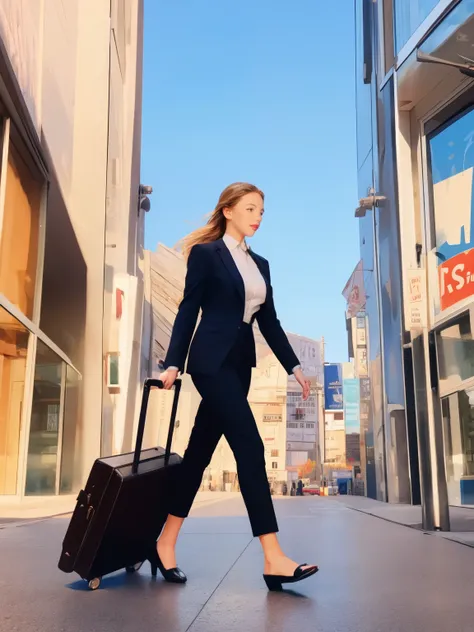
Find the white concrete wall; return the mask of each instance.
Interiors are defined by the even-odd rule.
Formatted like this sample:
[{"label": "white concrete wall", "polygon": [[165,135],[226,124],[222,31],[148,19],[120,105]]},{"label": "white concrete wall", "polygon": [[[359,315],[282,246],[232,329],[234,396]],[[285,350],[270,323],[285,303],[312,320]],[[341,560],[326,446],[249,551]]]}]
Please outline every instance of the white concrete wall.
[{"label": "white concrete wall", "polygon": [[109,41],[110,27],[108,0],[81,0],[78,7],[78,28],[75,99],[73,162],[69,213],[87,266],[87,294],[84,357],[82,425],[81,445],[82,461],[81,467],[82,477],[86,476],[92,462],[100,454],[103,378],[102,328],[104,293],[104,262],[106,174],[107,158]]},{"label": "white concrete wall", "polygon": [[[41,125],[41,110],[42,70],[43,58],[42,53],[44,8],[45,0],[0,0],[0,34],[5,46],[29,111],[36,128],[39,132]],[[49,5],[54,0],[48,0]],[[75,4],[74,0],[71,0],[71,4]]]},{"label": "white concrete wall", "polygon": [[[56,175],[64,202],[87,268],[86,316],[82,386],[82,409],[78,432],[80,462],[78,481],[84,479],[94,458],[99,456],[101,448],[102,403],[104,388],[104,354],[111,336],[116,338],[123,353],[121,361],[132,389],[125,389],[104,413],[104,428],[111,430],[115,449],[131,440],[138,378],[141,337],[143,284],[136,262],[143,236],[143,217],[137,217],[140,168],[142,60],[143,38],[143,0],[34,0],[0,0],[0,32],[51,170]],[[104,265],[108,263],[107,290],[109,296],[119,281],[127,288],[125,317],[118,331],[110,321],[115,305],[109,299],[105,331],[106,345],[103,344],[104,288]],[[104,247],[113,240],[117,246],[113,251]]]}]

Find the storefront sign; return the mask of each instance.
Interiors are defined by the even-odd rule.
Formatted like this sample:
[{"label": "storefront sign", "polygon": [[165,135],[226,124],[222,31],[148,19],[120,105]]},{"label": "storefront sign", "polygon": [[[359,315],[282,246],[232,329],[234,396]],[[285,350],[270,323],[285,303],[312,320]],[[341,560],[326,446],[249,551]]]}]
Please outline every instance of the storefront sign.
[{"label": "storefront sign", "polygon": [[263,417],[263,422],[268,423],[277,423],[282,422],[282,415],[280,414],[264,414]]},{"label": "storefront sign", "polygon": [[470,249],[455,256],[442,263],[438,268],[439,274],[440,298],[441,310],[444,310],[468,298],[474,294],[474,249]]},{"label": "storefront sign", "polygon": [[367,349],[362,347],[356,349],[356,374],[360,377],[367,376],[368,374],[367,353]]},{"label": "storefront sign", "polygon": [[360,400],[361,402],[366,401],[370,401],[371,391],[370,378],[366,377],[360,379]]},{"label": "storefront sign", "polygon": [[426,326],[426,291],[425,270],[416,268],[408,270],[408,282],[409,286],[408,305],[408,328],[411,330],[416,330]]},{"label": "storefront sign", "polygon": [[367,342],[366,337],[366,332],[365,327],[363,328],[357,328],[356,331],[356,343],[357,347],[366,347]]}]

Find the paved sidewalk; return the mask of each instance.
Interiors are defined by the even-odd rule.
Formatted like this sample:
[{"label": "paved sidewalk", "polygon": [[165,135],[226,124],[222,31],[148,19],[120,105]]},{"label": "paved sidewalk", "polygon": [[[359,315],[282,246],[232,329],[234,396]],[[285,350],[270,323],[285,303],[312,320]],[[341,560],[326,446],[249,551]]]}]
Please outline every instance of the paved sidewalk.
[{"label": "paved sidewalk", "polygon": [[134,576],[119,572],[104,578],[100,590],[90,592],[85,582],[74,574],[66,575],[56,569],[61,543],[68,521],[65,516],[0,531],[0,631],[5,632],[65,632],[136,632],[142,630],[169,632],[290,632],[303,629],[318,632],[444,632],[472,632],[472,586],[474,582],[474,550],[445,541],[350,509],[336,499],[298,497],[275,499],[281,532],[281,542],[288,554],[302,562],[319,563],[321,570],[317,575],[283,593],[268,593],[261,576],[263,562],[258,540],[252,538],[243,502],[236,498],[197,505],[185,525],[178,549],[179,562],[190,578],[185,586],[167,584],[159,578],[152,580],[147,564]]},{"label": "paved sidewalk", "polygon": [[[376,517],[420,530],[422,529],[422,515],[420,506],[390,504],[363,497],[351,496],[340,496],[336,498],[338,502],[351,509]],[[450,507],[451,532],[433,532],[433,535],[447,539],[466,545],[474,547],[474,508],[456,507]]]},{"label": "paved sidewalk", "polygon": [[[71,514],[76,504],[77,494],[72,495],[43,497],[26,497],[21,500],[15,498],[12,500],[7,497],[0,498],[0,529],[13,526],[17,526],[34,521],[43,520],[51,517]],[[198,493],[194,504],[199,506],[240,497],[240,493],[228,492],[198,492]]]}]

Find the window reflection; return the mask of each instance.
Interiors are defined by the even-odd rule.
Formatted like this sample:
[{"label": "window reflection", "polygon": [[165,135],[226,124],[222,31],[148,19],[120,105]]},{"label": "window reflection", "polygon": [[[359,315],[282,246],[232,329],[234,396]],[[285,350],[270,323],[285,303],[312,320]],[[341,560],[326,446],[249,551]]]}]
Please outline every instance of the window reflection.
[{"label": "window reflection", "polygon": [[395,31],[397,52],[399,52],[422,23],[436,6],[440,0],[395,0]]},{"label": "window reflection", "polygon": [[0,246],[0,291],[27,316],[31,318],[33,314],[33,306],[36,278],[39,238],[40,216],[40,209],[42,190],[42,184],[34,178],[26,164],[11,144],[8,159],[2,235]]},{"label": "window reflection", "polygon": [[4,309],[0,307],[0,495],[12,495],[16,494],[20,436],[24,391],[25,374],[29,333],[20,323]]},{"label": "window reflection", "polygon": [[38,340],[36,360],[31,420],[27,466],[26,495],[41,494],[54,494],[56,490],[56,480],[58,453],[58,441],[61,422],[61,398],[63,363],[49,348]]},{"label": "window reflection", "polygon": [[424,52],[440,58],[460,63],[464,61],[461,56],[472,58],[472,49],[474,41],[474,0],[462,0],[442,21],[435,29],[432,33],[420,46],[420,50]]},{"label": "window reflection", "polygon": [[80,377],[72,367],[66,366],[66,378],[64,400],[64,410],[61,465],[60,484],[60,493],[64,494],[76,491],[79,483],[74,478],[74,472],[78,472],[77,464],[80,459],[80,455],[78,451],[78,443],[77,438],[80,428],[78,423],[79,419],[80,390],[81,384]]},{"label": "window reflection", "polygon": [[447,476],[449,503],[454,505],[465,504],[474,504],[474,495],[473,491],[474,475],[474,389],[458,392],[442,400],[443,424],[445,443],[446,472]]},{"label": "window reflection", "polygon": [[465,315],[456,322],[438,333],[438,357],[440,385],[445,392],[452,390],[458,386],[461,382],[474,376],[474,342],[471,329],[469,316]]},{"label": "window reflection", "polygon": [[433,236],[438,278],[439,301],[435,306],[437,313],[452,307],[474,295],[474,198],[473,194],[474,182],[474,110],[472,109],[459,115],[429,139],[431,178],[432,184]]}]

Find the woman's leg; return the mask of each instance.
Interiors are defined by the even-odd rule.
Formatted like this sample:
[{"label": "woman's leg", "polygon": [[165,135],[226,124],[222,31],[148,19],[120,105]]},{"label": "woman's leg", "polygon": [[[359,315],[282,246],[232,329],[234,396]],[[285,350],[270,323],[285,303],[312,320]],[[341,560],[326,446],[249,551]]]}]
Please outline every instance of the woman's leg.
[{"label": "woman's leg", "polygon": [[195,423],[182,462],[178,467],[173,487],[174,491],[169,510],[169,515],[157,544],[157,550],[164,567],[168,569],[177,567],[175,552],[176,542],[182,525],[189,512],[202,480],[203,474],[210,461],[222,434],[219,425],[209,412],[206,402],[202,400],[197,413]]},{"label": "woman's leg", "polygon": [[277,536],[278,527],[275,515],[266,472],[264,448],[254,417],[247,399],[251,370],[247,368],[234,367],[225,365],[217,376],[196,376],[194,380],[196,387],[209,406],[210,411],[220,422],[222,430],[235,456],[241,490],[246,505],[254,537],[259,537],[265,557],[264,574],[292,576],[298,564],[285,556],[279,544]]},{"label": "woman's leg", "polygon": [[246,368],[245,373],[225,364],[215,376],[193,375],[194,382],[203,399],[207,404],[211,415],[219,421],[219,425],[235,456],[240,487],[247,509],[254,536],[258,537],[267,533],[274,533],[278,531],[265,465],[264,446],[247,399],[248,381],[244,378],[250,375],[250,368]]}]

